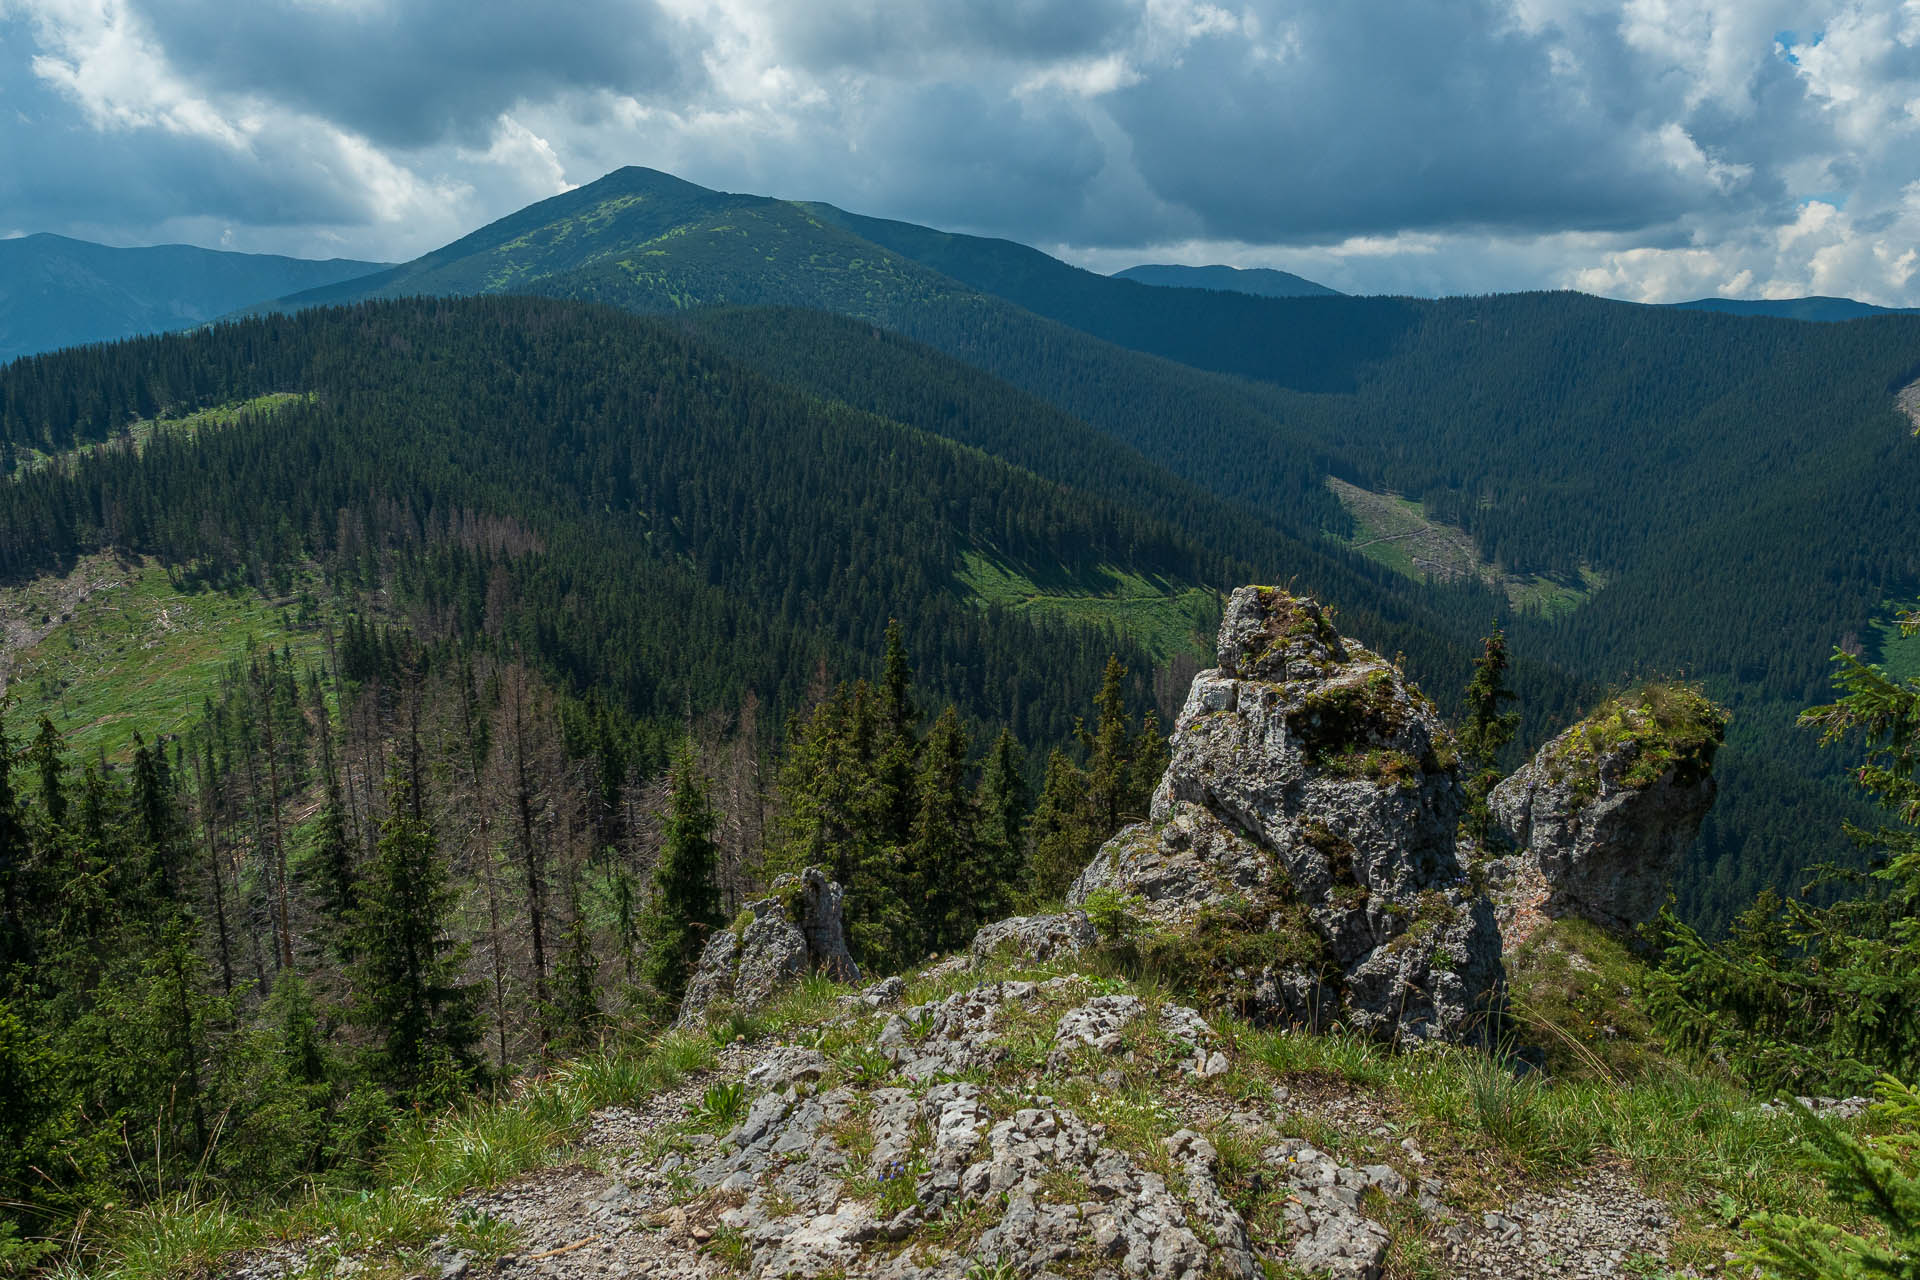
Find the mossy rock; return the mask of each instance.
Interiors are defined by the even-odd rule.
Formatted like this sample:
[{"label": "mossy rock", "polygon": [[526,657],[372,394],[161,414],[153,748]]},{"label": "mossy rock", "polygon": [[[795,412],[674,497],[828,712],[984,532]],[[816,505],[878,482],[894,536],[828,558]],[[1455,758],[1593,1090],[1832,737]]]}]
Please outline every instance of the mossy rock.
[{"label": "mossy rock", "polygon": [[1671,772],[1676,786],[1692,786],[1708,775],[1731,715],[1709,699],[1697,686],[1663,682],[1646,685],[1609,699],[1567,734],[1551,767],[1555,775],[1570,777],[1576,791],[1589,796],[1599,791],[1601,763],[1610,758],[1625,760],[1614,781],[1630,789],[1644,789]]},{"label": "mossy rock", "polygon": [[1228,1008],[1252,1017],[1250,979],[1266,974],[1300,971],[1332,973],[1336,969],[1327,955],[1325,944],[1304,905],[1275,896],[1258,903],[1241,900],[1205,907],[1184,927],[1154,932],[1130,944],[1140,972],[1165,982],[1183,998],[1204,1009]]},{"label": "mossy rock", "polygon": [[1222,665],[1235,669],[1232,673],[1244,678],[1254,678],[1298,649],[1301,653],[1315,649],[1339,652],[1341,641],[1329,611],[1310,599],[1295,596],[1274,586],[1253,587],[1258,612],[1258,627],[1240,633],[1237,646],[1239,659],[1236,663],[1228,649],[1221,650]]},{"label": "mossy rock", "polygon": [[[1338,763],[1366,753],[1369,746],[1381,737],[1394,735],[1406,726],[1406,704],[1397,681],[1389,668],[1380,667],[1359,681],[1330,684],[1309,692],[1286,716],[1288,730],[1300,743],[1309,762],[1357,777],[1362,765],[1353,765],[1354,773]],[[1418,760],[1412,764],[1417,773]]]}]

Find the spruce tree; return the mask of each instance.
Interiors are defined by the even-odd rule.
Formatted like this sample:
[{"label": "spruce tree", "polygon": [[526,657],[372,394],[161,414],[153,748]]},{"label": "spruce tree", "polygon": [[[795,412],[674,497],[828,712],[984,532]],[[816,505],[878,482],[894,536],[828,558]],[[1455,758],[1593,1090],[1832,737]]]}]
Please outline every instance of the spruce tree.
[{"label": "spruce tree", "polygon": [[847,890],[847,929],[851,950],[865,969],[885,972],[912,958],[916,943],[908,855],[917,803],[913,762],[919,744],[896,733],[915,713],[897,632],[880,692],[863,680],[835,688],[796,729],[780,779],[784,813],[778,825],[777,848],[769,866],[776,871],[794,871],[817,864]]},{"label": "spruce tree", "polygon": [[8,970],[31,959],[32,948],[25,905],[35,896],[31,882],[33,862],[31,845],[12,784],[13,746],[5,728],[4,705],[0,705],[0,991],[4,990]]},{"label": "spruce tree", "polygon": [[47,824],[56,828],[65,824],[67,804],[64,782],[65,768],[61,740],[50,719],[44,715],[40,719],[36,736],[29,750],[29,758],[38,776],[41,806]]},{"label": "spruce tree", "polygon": [[1034,901],[1044,903],[1059,900],[1086,864],[1090,849],[1096,847],[1089,819],[1088,776],[1060,749],[1051,754],[1041,794],[1028,826],[1028,892]]},{"label": "spruce tree", "polygon": [[1086,823],[1093,829],[1105,831],[1118,830],[1134,789],[1130,766],[1133,745],[1125,705],[1124,683],[1127,671],[1115,655],[1109,655],[1095,703],[1096,726],[1092,734],[1080,734],[1089,754]]},{"label": "spruce tree", "polygon": [[1813,1165],[1824,1175],[1830,1196],[1868,1229],[1848,1232],[1825,1218],[1769,1212],[1756,1213],[1743,1224],[1753,1241],[1737,1258],[1767,1280],[1920,1280],[1920,1093],[1889,1076],[1875,1084],[1879,1099],[1861,1133],[1811,1113],[1802,1117]]},{"label": "spruce tree", "polygon": [[148,875],[154,893],[163,903],[172,903],[181,896],[179,838],[161,754],[150,748],[136,731],[134,737],[135,749],[132,768],[134,813],[137,837],[146,850]]},{"label": "spruce tree", "polygon": [[[1827,889],[1827,905],[1766,892],[1736,921],[1728,939],[1711,943],[1667,909],[1649,929],[1663,957],[1648,982],[1648,1011],[1673,1048],[1731,1067],[1757,1087],[1791,1089],[1795,1094],[1860,1091],[1886,1072],[1910,1077],[1920,1070],[1920,680],[1902,679],[1845,652],[1834,653],[1840,699],[1802,713],[1801,724],[1822,730],[1822,746],[1859,737],[1868,751],[1855,773],[1857,785],[1889,815],[1889,823],[1873,830],[1846,823],[1846,834],[1873,853],[1866,871],[1818,867],[1809,889]],[[1920,634],[1920,614],[1909,613],[1901,621],[1906,635]]]},{"label": "spruce tree", "polygon": [[969,744],[956,709],[948,704],[923,744],[917,782],[918,806],[905,864],[916,892],[912,900],[920,933],[920,949],[944,950],[966,941],[979,922],[978,892],[984,877],[977,858],[976,817],[966,777]]},{"label": "spruce tree", "polygon": [[875,835],[880,845],[903,846],[911,840],[916,807],[917,730],[919,715],[912,693],[912,672],[898,622],[889,622],[870,756],[872,763],[871,803],[878,824]]},{"label": "spruce tree", "polygon": [[464,950],[447,935],[455,899],[430,821],[415,815],[410,779],[397,762],[387,776],[388,815],[381,825],[376,852],[362,885],[356,919],[356,956],[352,969],[357,1000],[354,1018],[375,1037],[370,1066],[375,1077],[407,1098],[422,1100],[457,1087],[483,1071],[474,1051],[479,1039],[475,989],[462,981]]},{"label": "spruce tree", "polygon": [[1458,736],[1462,758],[1467,765],[1465,783],[1468,805],[1463,825],[1468,833],[1482,842],[1489,838],[1493,826],[1486,799],[1500,780],[1498,760],[1501,751],[1513,739],[1519,724],[1519,713],[1502,711],[1502,706],[1516,697],[1506,688],[1504,676],[1509,664],[1504,633],[1497,625],[1483,641],[1483,654],[1473,663],[1473,673],[1465,693],[1467,718]]},{"label": "spruce tree", "polygon": [[1100,846],[1127,823],[1144,817],[1167,760],[1167,749],[1155,716],[1149,711],[1137,732],[1131,727],[1125,704],[1126,669],[1114,654],[1108,657],[1096,702],[1095,730],[1075,729],[1089,760],[1084,770],[1058,750],[1050,758],[1046,778],[1028,830],[1028,891],[1037,902],[1053,901],[1063,895]]},{"label": "spruce tree", "polygon": [[1170,749],[1168,739],[1155,712],[1150,709],[1142,718],[1141,726],[1133,740],[1128,768],[1127,789],[1123,804],[1123,819],[1134,822],[1147,816],[1153,796],[1170,763]]},{"label": "spruce tree", "polygon": [[662,998],[676,1004],[684,994],[708,934],[723,923],[716,876],[718,851],[713,838],[717,822],[689,743],[682,745],[674,766],[662,848],[655,874],[655,894],[646,929],[649,942],[643,977]]},{"label": "spruce tree", "polygon": [[333,947],[344,957],[350,952],[352,941],[350,923],[357,905],[358,877],[352,842],[347,829],[344,807],[337,783],[330,781],[324,804],[318,816],[317,829],[308,862],[319,909],[326,923],[327,932],[333,935]]},{"label": "spruce tree", "polygon": [[1001,729],[983,763],[976,800],[978,860],[981,871],[977,893],[980,915],[988,921],[1010,914],[1024,868],[1025,853],[1023,828],[1032,802],[1027,778],[1025,753],[1009,728]]},{"label": "spruce tree", "polygon": [[601,1016],[597,978],[599,963],[594,951],[589,923],[581,901],[578,872],[568,878],[568,922],[561,936],[553,986],[555,1004],[552,1020],[562,1044],[575,1048],[593,1043]]}]

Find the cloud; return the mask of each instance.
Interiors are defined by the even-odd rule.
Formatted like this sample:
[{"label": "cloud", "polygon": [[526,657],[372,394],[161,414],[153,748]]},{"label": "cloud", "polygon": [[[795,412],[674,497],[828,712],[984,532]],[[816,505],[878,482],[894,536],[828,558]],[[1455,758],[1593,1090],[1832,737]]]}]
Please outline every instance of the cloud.
[{"label": "cloud", "polygon": [[634,94],[686,96],[700,89],[698,42],[648,0],[370,0],[363,4],[314,0],[148,0],[142,11],[155,37],[181,75],[329,120],[379,145],[411,149],[453,139],[472,146],[486,143],[499,116],[523,101],[549,98],[564,91],[604,87]]},{"label": "cloud", "polygon": [[765,34],[784,59],[812,71],[854,70],[893,77],[906,68],[962,60],[971,63],[1003,60],[1019,65],[1069,60],[1104,51],[1136,23],[1135,6],[1124,0],[952,0],[942,3],[909,4],[894,0],[812,0],[808,3],[766,5],[758,10],[765,16]]},{"label": "cloud", "polygon": [[1678,125],[1572,59],[1558,58],[1550,36],[1501,25],[1504,7],[1445,0],[1411,0],[1397,7],[1389,30],[1366,5],[1270,5],[1239,31],[1211,34],[1109,99],[1115,119],[1132,140],[1134,161],[1155,191],[1193,210],[1210,233],[1281,240],[1464,225],[1531,230],[1639,226],[1668,220],[1702,202],[1724,198],[1728,182]]},{"label": "cloud", "polygon": [[717,187],[834,201],[862,211],[1027,240],[1106,268],[1169,255],[1284,267],[1350,290],[1436,292],[1567,285],[1652,301],[1719,291],[1848,293],[1881,302],[1920,303],[1912,246],[1920,241],[1911,176],[1920,172],[1920,0],[1127,0],[561,0],[542,6],[484,0],[0,0],[0,203],[7,224],[131,243],[176,236],[281,251],[403,258],[623,163],[649,163]]}]

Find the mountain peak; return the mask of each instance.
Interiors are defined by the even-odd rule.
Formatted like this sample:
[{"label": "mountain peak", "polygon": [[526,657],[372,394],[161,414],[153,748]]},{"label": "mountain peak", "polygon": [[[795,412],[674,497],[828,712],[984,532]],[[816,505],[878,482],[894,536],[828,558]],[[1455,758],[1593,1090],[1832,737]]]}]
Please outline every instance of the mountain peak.
[{"label": "mountain peak", "polygon": [[1338,291],[1291,273],[1268,268],[1238,268],[1221,264],[1198,266],[1170,264],[1143,264],[1114,273],[1114,278],[1160,287],[1196,288],[1269,297],[1341,296]]}]

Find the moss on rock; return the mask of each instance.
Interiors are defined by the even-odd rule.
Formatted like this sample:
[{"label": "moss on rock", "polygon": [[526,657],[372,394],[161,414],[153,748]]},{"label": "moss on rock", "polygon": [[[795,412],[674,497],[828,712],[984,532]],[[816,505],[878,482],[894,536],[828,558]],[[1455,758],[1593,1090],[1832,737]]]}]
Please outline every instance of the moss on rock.
[{"label": "moss on rock", "polygon": [[1274,894],[1257,903],[1242,900],[1204,907],[1190,923],[1180,928],[1157,931],[1135,944],[1140,970],[1169,984],[1178,994],[1205,1009],[1231,1008],[1245,1016],[1254,1012],[1244,1005],[1251,993],[1250,977],[1304,970],[1316,973],[1333,970],[1323,941],[1307,908],[1297,900]]},{"label": "moss on rock", "polygon": [[1637,790],[1652,785],[1671,770],[1675,784],[1689,787],[1708,774],[1730,718],[1728,712],[1707,698],[1697,686],[1659,681],[1608,699],[1566,736],[1555,764],[1557,772],[1569,778],[1577,790],[1591,795],[1599,790],[1602,763],[1612,758],[1625,758],[1613,780],[1620,785]]}]

